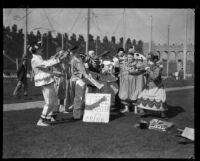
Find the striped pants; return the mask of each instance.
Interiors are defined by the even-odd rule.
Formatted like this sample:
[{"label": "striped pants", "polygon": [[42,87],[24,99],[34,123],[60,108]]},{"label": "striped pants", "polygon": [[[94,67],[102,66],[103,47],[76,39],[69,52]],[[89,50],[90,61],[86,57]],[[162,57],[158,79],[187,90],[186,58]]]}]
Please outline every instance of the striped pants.
[{"label": "striped pants", "polygon": [[52,118],[50,117],[56,117],[57,113],[58,115],[59,110],[58,101],[56,93],[54,86],[54,83],[50,83],[52,84],[47,84],[49,85],[42,86],[42,91],[45,103],[41,116],[41,118],[44,120],[48,120]]}]

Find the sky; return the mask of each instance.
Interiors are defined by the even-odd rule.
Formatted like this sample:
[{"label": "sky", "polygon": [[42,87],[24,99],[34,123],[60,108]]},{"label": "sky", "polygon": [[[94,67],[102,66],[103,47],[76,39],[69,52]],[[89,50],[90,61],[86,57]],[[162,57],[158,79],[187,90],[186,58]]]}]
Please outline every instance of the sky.
[{"label": "sky", "polygon": [[[142,40],[145,42],[150,42],[151,20],[152,15],[152,39],[156,44],[160,43],[161,44],[167,43],[168,25],[170,30],[169,39],[171,45],[172,43],[179,44],[184,43],[185,35],[186,14],[187,16],[187,39],[188,43],[194,43],[194,36],[195,31],[194,26],[195,22],[194,11],[193,9],[129,9],[116,8],[108,9],[92,8],[90,16],[90,32],[95,38],[98,34],[101,39],[106,35],[110,41],[111,36],[115,36],[117,41],[125,34],[125,37],[138,40]],[[28,8],[28,32],[33,31],[34,33],[36,32],[35,28],[43,28],[39,30],[43,33],[48,31],[46,30],[55,30],[62,33],[68,33],[69,37],[73,32],[77,35],[82,34],[86,39],[87,29],[87,16],[88,8],[75,8],[77,9],[63,8],[48,9],[42,8]],[[3,24],[6,26],[12,26],[13,24],[17,24],[18,28],[24,28],[25,24],[25,9],[13,8],[11,9],[3,9]]]}]

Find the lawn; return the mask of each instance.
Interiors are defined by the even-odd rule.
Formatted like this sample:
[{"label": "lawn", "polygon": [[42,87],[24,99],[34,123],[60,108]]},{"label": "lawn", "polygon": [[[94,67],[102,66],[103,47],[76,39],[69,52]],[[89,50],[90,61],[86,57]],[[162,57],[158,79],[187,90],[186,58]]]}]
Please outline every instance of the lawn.
[{"label": "lawn", "polygon": [[[13,103],[19,103],[33,101],[39,101],[43,100],[43,97],[40,88],[34,86],[34,82],[31,82],[29,79],[28,82],[28,90],[29,96],[27,97],[23,97],[23,96],[19,99],[13,97],[12,94],[15,87],[17,83],[17,81],[16,79],[12,79],[4,78],[3,83],[3,102],[4,104]],[[194,85],[194,81],[193,79],[187,80],[182,80],[184,81],[171,79],[167,79],[163,81],[163,82],[166,88],[171,87],[178,87]]]},{"label": "lawn", "polygon": [[[139,122],[140,118],[136,117],[132,112],[123,115],[118,112],[111,112],[110,121],[108,124],[98,123],[86,123],[81,121],[71,122],[67,121],[50,127],[36,127],[36,123],[38,120],[42,109],[33,109],[29,110],[3,112],[3,158],[114,158],[183,158],[187,158],[191,155],[194,155],[194,144],[192,143],[184,145],[178,143],[179,138],[173,133],[168,133],[152,130],[143,130],[135,128],[134,124]],[[194,88],[182,91],[167,92],[167,102],[169,106],[168,121],[175,123],[175,128],[194,127]],[[67,118],[71,116],[71,114],[60,114],[58,118]],[[143,119],[147,121],[152,120],[152,116]]]}]

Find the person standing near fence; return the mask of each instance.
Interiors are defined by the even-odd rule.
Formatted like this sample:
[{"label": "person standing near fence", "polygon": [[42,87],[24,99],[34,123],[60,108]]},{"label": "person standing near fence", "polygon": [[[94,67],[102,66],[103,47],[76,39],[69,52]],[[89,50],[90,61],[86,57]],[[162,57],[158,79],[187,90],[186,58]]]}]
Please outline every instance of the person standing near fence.
[{"label": "person standing near fence", "polygon": [[17,72],[17,78],[18,80],[17,85],[13,92],[13,96],[16,97],[20,98],[18,97],[20,97],[19,93],[20,95],[20,91],[23,86],[24,90],[23,94],[24,96],[28,96],[28,91],[27,93],[28,88],[27,81],[27,59],[25,58],[23,58],[23,60],[22,64]]}]

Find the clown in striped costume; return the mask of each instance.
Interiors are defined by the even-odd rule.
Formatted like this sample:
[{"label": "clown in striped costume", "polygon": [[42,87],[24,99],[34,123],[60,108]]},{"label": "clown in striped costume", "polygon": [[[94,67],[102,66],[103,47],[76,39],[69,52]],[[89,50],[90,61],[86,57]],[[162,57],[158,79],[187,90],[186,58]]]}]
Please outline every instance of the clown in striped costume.
[{"label": "clown in striped costume", "polygon": [[56,92],[54,86],[54,81],[55,81],[49,68],[50,67],[56,64],[60,63],[60,61],[66,57],[62,56],[64,57],[54,58],[52,58],[48,60],[43,60],[42,56],[43,52],[42,53],[42,48],[39,48],[39,46],[35,45],[34,46],[29,48],[29,51],[31,51],[33,57],[32,57],[31,61],[31,65],[34,72],[34,79],[35,85],[36,87],[40,87],[42,91],[45,103],[41,116],[41,117],[37,123],[37,126],[49,126],[50,124],[50,122],[55,121],[56,113],[57,115],[58,105],[58,101],[56,96]]}]

